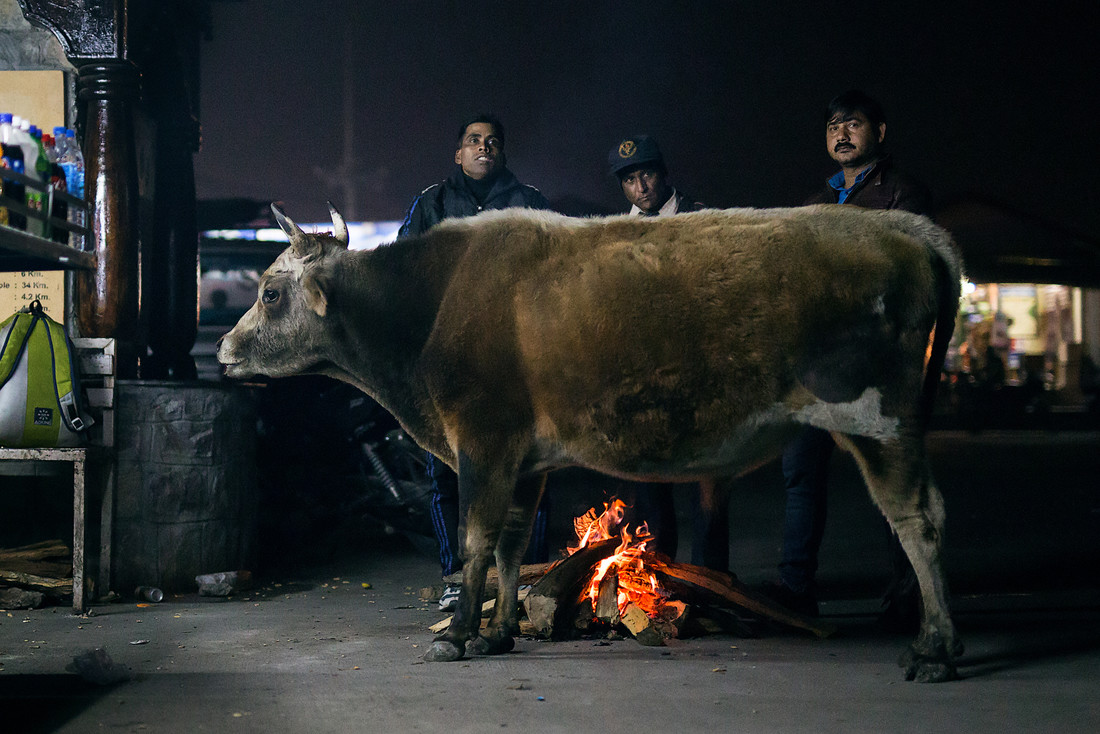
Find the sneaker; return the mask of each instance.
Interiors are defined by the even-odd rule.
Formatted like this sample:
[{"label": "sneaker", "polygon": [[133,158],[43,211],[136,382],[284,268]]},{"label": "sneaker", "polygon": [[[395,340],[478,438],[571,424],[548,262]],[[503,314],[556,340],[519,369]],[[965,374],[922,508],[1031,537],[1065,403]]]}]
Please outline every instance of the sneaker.
[{"label": "sneaker", "polygon": [[456,609],[460,593],[461,587],[457,585],[447,585],[439,600],[438,609],[443,612],[452,612]]},{"label": "sneaker", "polygon": [[777,581],[764,584],[760,591],[766,596],[780,605],[794,612],[807,616],[815,617],[819,615],[818,606],[815,593],[811,590],[807,590],[800,593],[794,591],[783,582]]}]

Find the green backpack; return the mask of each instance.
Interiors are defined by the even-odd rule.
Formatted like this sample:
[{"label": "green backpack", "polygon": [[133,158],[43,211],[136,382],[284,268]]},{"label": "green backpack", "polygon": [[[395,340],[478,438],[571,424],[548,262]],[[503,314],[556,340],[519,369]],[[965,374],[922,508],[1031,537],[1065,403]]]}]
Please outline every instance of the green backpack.
[{"label": "green backpack", "polygon": [[0,446],[15,447],[38,447],[77,446],[83,443],[82,433],[89,423],[78,414],[79,386],[73,349],[63,326],[45,315],[38,300],[10,317],[0,325]]}]

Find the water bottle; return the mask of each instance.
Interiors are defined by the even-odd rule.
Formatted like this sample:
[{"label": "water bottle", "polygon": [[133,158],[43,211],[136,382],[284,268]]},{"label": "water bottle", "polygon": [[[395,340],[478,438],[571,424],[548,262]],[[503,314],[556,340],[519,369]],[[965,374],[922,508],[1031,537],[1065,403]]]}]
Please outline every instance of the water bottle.
[{"label": "water bottle", "polygon": [[[85,165],[80,145],[76,139],[74,130],[67,128],[63,131],[65,135],[65,145],[59,157],[59,161],[66,172],[66,180],[68,191],[71,195],[81,199],[84,199],[84,187]],[[70,220],[73,224],[85,226],[85,213],[83,208],[74,206],[70,213]]]},{"label": "water bottle", "polygon": [[[42,140],[46,158],[50,167],[50,178],[49,182],[54,192],[67,192],[67,186],[65,173],[59,162],[59,157],[56,148],[56,140],[53,135],[43,134]],[[59,197],[52,197],[51,218],[48,222],[48,235],[53,241],[63,244],[69,244],[69,232],[61,227],[53,227],[53,220],[68,220],[68,203]]]},{"label": "water bottle", "polygon": [[[0,118],[0,148],[2,152],[0,159],[0,167],[24,174],[24,164],[22,148],[16,143],[13,130],[13,116],[9,113],[1,113]],[[8,179],[0,182],[0,191],[6,196],[18,202],[23,202],[25,198],[25,188],[23,183]],[[0,223],[22,230],[26,230],[26,217],[18,212],[10,211],[5,207],[0,207]]]},{"label": "water bottle", "polygon": [[75,197],[84,198],[85,163],[80,145],[75,138],[75,130],[66,128],[66,141],[65,156],[73,168],[72,179],[68,181],[69,190]]}]

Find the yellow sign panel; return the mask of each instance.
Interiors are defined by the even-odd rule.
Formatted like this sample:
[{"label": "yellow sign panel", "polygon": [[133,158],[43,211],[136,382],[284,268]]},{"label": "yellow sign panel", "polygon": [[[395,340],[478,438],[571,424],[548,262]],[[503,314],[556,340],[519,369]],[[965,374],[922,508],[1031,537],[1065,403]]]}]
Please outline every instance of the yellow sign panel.
[{"label": "yellow sign panel", "polygon": [[0,321],[4,320],[36,300],[40,301],[44,311],[56,321],[64,323],[64,271],[14,271],[12,272],[0,272]]}]

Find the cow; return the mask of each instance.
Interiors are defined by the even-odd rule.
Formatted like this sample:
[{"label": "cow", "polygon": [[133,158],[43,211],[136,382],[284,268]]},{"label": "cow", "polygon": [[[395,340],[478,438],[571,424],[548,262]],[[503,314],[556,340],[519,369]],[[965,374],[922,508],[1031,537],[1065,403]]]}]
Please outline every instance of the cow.
[{"label": "cow", "polygon": [[[547,470],[578,465],[632,481],[701,481],[705,506],[718,507],[733,478],[774,458],[797,429],[806,424],[825,429],[854,456],[873,499],[896,532],[916,572],[923,600],[920,634],[901,658],[908,679],[939,681],[956,677],[955,659],[962,651],[950,617],[941,559],[944,507],[925,458],[924,431],[957,310],[962,264],[949,234],[918,214],[832,205],[795,208],[708,210],[669,217],[570,218],[548,212],[508,210],[442,222],[427,233],[368,251],[348,250],[348,226],[330,203],[334,233],[306,233],[275,204],[271,208],[291,244],[260,278],[257,301],[220,343],[217,356],[231,378],[324,374],[358,387],[392,413],[415,441],[456,470],[466,530],[464,584],[450,628],[434,639],[425,659],[441,661],[511,651],[517,629],[518,572]],[[492,618],[479,636],[480,606],[488,566],[494,553],[500,581]]]}]

